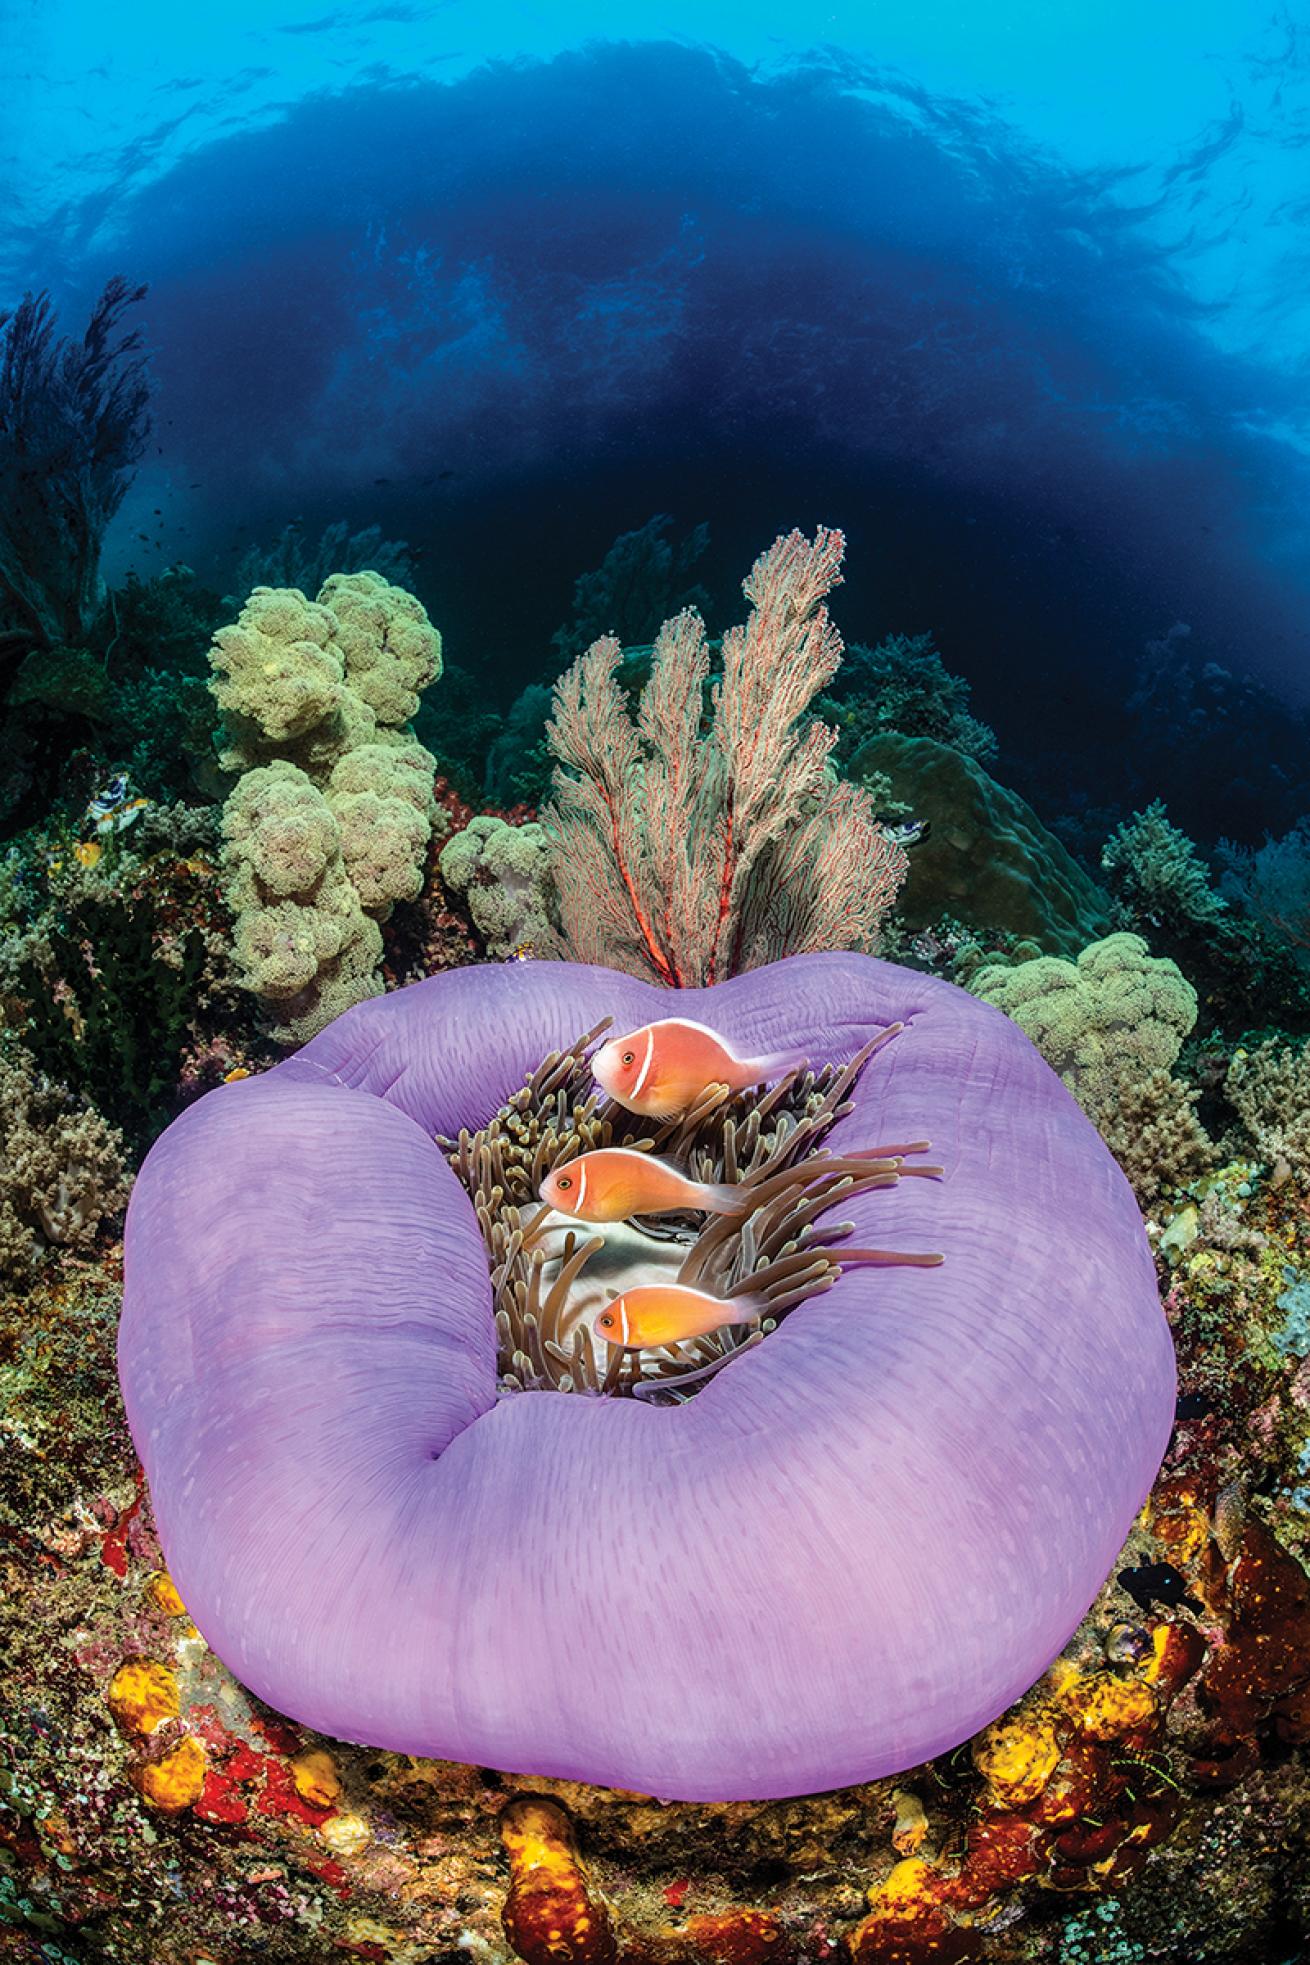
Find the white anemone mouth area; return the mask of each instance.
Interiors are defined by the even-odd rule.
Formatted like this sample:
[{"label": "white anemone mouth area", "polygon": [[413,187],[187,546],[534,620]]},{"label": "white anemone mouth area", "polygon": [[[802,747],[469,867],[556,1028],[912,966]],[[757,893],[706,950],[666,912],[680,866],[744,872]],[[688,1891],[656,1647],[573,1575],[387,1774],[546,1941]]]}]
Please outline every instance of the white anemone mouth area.
[{"label": "white anemone mouth area", "polygon": [[[607,1308],[615,1296],[635,1287],[674,1283],[695,1237],[690,1235],[661,1241],[626,1222],[598,1225],[559,1216],[547,1232],[551,1239],[561,1237],[558,1252],[549,1256],[543,1267],[543,1286],[547,1291],[561,1274],[570,1233],[576,1243],[603,1235],[603,1246],[596,1250],[570,1288],[565,1331],[570,1336],[578,1327],[586,1331],[594,1358],[603,1375],[614,1348],[594,1331],[595,1318]],[[682,1346],[648,1347],[639,1355],[691,1362]]]}]

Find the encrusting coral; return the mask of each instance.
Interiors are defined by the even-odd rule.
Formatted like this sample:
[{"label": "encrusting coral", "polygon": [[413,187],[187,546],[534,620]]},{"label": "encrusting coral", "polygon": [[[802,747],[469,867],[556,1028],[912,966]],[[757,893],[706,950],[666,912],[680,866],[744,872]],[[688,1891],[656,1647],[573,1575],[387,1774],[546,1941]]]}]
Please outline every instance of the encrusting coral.
[{"label": "encrusting coral", "polygon": [[909,876],[897,900],[897,918],[912,930],[932,929],[947,915],[988,936],[1005,935],[1035,942],[1043,953],[1071,957],[1114,924],[1109,899],[1024,799],[992,778],[978,759],[932,737],[885,730],[863,742],[849,760],[848,771],[863,779],[880,779],[900,808],[928,827],[913,851]]},{"label": "encrusting coral", "polygon": [[216,675],[212,687],[224,719],[223,765],[242,772],[224,808],[225,863],[236,920],[234,943],[249,986],[270,1010],[275,1036],[285,1044],[301,1043],[348,1006],[382,990],[380,925],[396,902],[418,898],[438,809],[433,796],[435,761],[407,729],[423,690],[441,671],[441,640],[417,599],[371,571],[329,577],[314,603],[296,589],[255,589],[236,624],[218,631],[210,659]]},{"label": "encrusting coral", "polygon": [[0,1053],[0,1281],[21,1282],[44,1254],[55,1248],[90,1250],[103,1223],[125,1207],[130,1187],[127,1153],[122,1135],[85,1102],[42,1075],[23,1047],[13,1044]]},{"label": "encrusting coral", "polygon": [[557,762],[554,802],[544,813],[562,930],[555,952],[577,961],[600,963],[671,986],[706,985],[787,955],[832,948],[870,950],[906,871],[907,855],[877,820],[868,792],[836,778],[829,761],[838,733],[804,712],[839,667],[843,645],[823,602],[840,577],[844,536],[821,527],[811,543],[798,531],[779,539],[758,559],[743,587],[753,611],[721,644],[722,674],[711,684],[710,650],[701,616],[687,609],[661,627],[634,720],[615,678],[623,653],[613,636],[595,642],[559,682],[547,739]]}]

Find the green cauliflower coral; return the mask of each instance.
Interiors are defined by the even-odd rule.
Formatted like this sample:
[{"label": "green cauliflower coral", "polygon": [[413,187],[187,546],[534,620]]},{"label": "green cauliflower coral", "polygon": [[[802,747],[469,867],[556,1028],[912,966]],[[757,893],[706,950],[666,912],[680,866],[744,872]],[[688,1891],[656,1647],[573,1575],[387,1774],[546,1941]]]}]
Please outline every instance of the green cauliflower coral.
[{"label": "green cauliflower coral", "polygon": [[441,634],[433,628],[419,600],[374,572],[331,575],[321,589],[317,600],[332,612],[349,688],[372,710],[380,725],[393,727],[409,722],[418,711],[420,693],[442,673]]},{"label": "green cauliflower coral", "polygon": [[1143,938],[1127,932],[1113,934],[1085,948],[1075,962],[1045,956],[1014,966],[985,965],[969,981],[970,992],[995,1005],[1017,1022],[1093,1117],[1113,1106],[1123,1085],[1141,1085],[1156,1070],[1170,1071],[1197,1017],[1198,995],[1172,961],[1151,956]]},{"label": "green cauliflower coral", "polygon": [[[376,968],[382,953],[382,936],[345,864],[341,827],[329,801],[300,768],[284,761],[246,773],[225,805],[223,823],[229,899],[236,910],[234,945],[248,987],[270,1007],[278,1040],[290,1044],[303,1042],[345,1008],[382,990]],[[410,806],[401,808],[421,825]]]},{"label": "green cauliflower coral", "polygon": [[490,956],[503,959],[524,942],[547,948],[554,938],[549,915],[549,849],[544,827],[534,823],[516,826],[490,816],[478,816],[449,840],[440,857],[441,877],[449,889],[465,897],[469,912]]},{"label": "green cauliflower coral", "polygon": [[384,914],[396,901],[415,900],[422,890],[425,851],[431,835],[430,790],[428,803],[419,802],[413,795],[420,782],[419,759],[427,761],[426,783],[431,788],[436,762],[416,745],[397,752],[377,745],[363,747],[341,761],[329,782],[327,800],[338,826],[342,857],[365,910]]},{"label": "green cauliflower coral", "polygon": [[346,661],[337,642],[338,624],[333,614],[294,589],[257,588],[247,601],[236,623],[218,630],[209,658],[216,677],[210,688],[225,719],[229,744],[222,760],[228,769],[253,761],[249,753],[297,740],[335,715],[342,705]]},{"label": "green cauliflower coral", "polygon": [[301,769],[281,760],[245,773],[224,806],[222,825],[229,865],[246,867],[267,895],[278,897],[302,893],[313,888],[340,851],[338,828],[330,805]]},{"label": "green cauliflower coral", "polygon": [[423,689],[441,671],[441,640],[418,599],[373,572],[332,575],[313,602],[297,589],[256,589],[233,627],[219,631],[211,655],[213,690],[224,718],[224,766],[243,771],[227,801],[223,819],[228,895],[237,915],[233,941],[248,987],[269,1006],[276,1036],[287,1045],[304,1041],[349,1005],[381,992],[382,937],[377,924],[397,902],[418,898],[437,812],[433,792],[436,762],[406,727]]}]

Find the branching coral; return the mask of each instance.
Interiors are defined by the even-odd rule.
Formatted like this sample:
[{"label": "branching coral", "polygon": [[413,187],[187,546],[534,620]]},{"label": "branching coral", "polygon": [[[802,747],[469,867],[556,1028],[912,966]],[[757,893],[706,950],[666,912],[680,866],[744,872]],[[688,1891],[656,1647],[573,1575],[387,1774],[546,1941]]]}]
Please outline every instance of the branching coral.
[{"label": "branching coral", "polygon": [[1238,1049],[1228,1071],[1224,1089],[1264,1159],[1284,1175],[1290,1170],[1310,1170],[1310,1046],[1293,1046],[1271,1039],[1249,1050]]},{"label": "branching coral", "polygon": [[1102,851],[1102,866],[1111,876],[1111,885],[1136,922],[1176,928],[1213,929],[1228,914],[1226,903],[1213,886],[1208,871],[1189,837],[1169,821],[1163,801],[1157,800],[1118,827]]},{"label": "branching coral", "polygon": [[844,539],[821,528],[811,544],[798,531],[779,539],[757,562],[743,588],[753,607],[747,623],[723,637],[721,678],[713,685],[708,728],[703,706],[711,659],[701,618],[687,610],[661,628],[635,722],[614,677],[622,654],[613,637],[595,642],[560,682],[548,738],[557,761],[554,803],[545,813],[563,930],[561,952],[675,986],[713,982],[789,953],[829,948],[868,949],[905,873],[906,855],[876,822],[868,793],[835,779],[828,762],[837,733],[818,721],[800,722],[814,696],[836,673],[843,647],[823,600],[839,579]]},{"label": "branching coral", "polygon": [[15,1044],[0,1053],[0,1278],[19,1283],[45,1252],[54,1247],[84,1250],[91,1247],[104,1221],[125,1207],[129,1189],[127,1156],[122,1135],[86,1103],[40,1073],[29,1053]]},{"label": "branching coral", "polygon": [[26,296],[14,313],[0,317],[0,595],[20,634],[41,646],[81,642],[100,603],[100,554],[106,528],[120,505],[144,451],[149,429],[146,365],[139,332],[120,333],[123,313],[146,293],[116,276],[104,288],[81,339],[55,337],[49,295]]},{"label": "branching coral", "polygon": [[1198,1094],[1160,1066],[1143,1078],[1126,1081],[1097,1117],[1103,1137],[1123,1169],[1145,1209],[1202,1176],[1214,1165],[1218,1153],[1196,1114]]},{"label": "branching coral", "polygon": [[250,988],[270,1007],[279,1041],[298,1044],[349,1005],[381,991],[379,926],[396,902],[417,899],[437,813],[433,795],[435,761],[407,729],[422,690],[441,671],[441,640],[417,599],[371,572],[332,575],[314,603],[298,590],[256,589],[236,624],[217,633],[211,659],[228,742],[223,762],[245,772],[228,799],[223,822],[232,902],[237,911],[235,943]]},{"label": "branching coral", "polygon": [[491,815],[477,816],[447,842],[440,856],[440,873],[447,887],[466,901],[468,910],[490,956],[504,959],[525,943],[538,950],[552,946],[554,935],[549,916],[549,845],[543,827],[535,823],[515,827]]}]

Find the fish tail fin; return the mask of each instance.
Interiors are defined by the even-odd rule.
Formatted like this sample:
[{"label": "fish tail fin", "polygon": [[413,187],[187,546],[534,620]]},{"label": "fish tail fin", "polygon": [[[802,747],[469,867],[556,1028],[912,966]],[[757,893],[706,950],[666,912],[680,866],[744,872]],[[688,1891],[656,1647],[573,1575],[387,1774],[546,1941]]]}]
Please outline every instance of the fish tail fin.
[{"label": "fish tail fin", "polygon": [[752,1082],[780,1079],[808,1064],[807,1054],[799,1050],[789,1050],[762,1055],[751,1060]]},{"label": "fish tail fin", "polygon": [[749,1191],[741,1186],[729,1183],[718,1182],[714,1183],[698,1183],[700,1203],[706,1211],[723,1215],[735,1215],[747,1213],[752,1205]]},{"label": "fish tail fin", "polygon": [[729,1314],[725,1316],[725,1323],[737,1324],[768,1316],[771,1312],[770,1300],[761,1293],[746,1292],[723,1300]]}]

